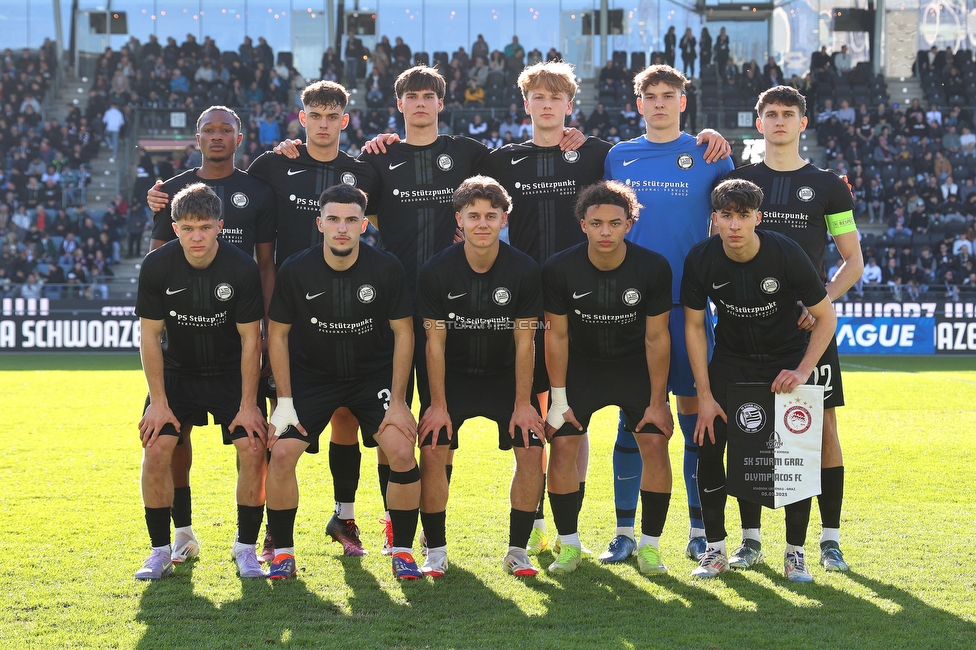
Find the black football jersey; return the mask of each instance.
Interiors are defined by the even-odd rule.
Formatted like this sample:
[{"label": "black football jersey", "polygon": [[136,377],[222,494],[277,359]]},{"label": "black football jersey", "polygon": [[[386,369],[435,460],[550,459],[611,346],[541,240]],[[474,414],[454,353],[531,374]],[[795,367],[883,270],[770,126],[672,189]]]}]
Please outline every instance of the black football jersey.
[{"label": "black football jersey", "polygon": [[467,262],[463,242],[454,245],[431,258],[421,270],[418,282],[417,317],[444,321],[447,332],[445,359],[447,368],[458,373],[470,375],[487,375],[498,372],[512,373],[515,366],[514,330],[516,319],[537,319],[542,316],[541,272],[537,264],[527,255],[502,242],[496,259],[490,270],[484,273],[475,272]]},{"label": "black football jersey", "polygon": [[141,266],[135,313],[142,318],[165,321],[168,345],[164,349],[164,373],[169,376],[193,376],[240,373],[241,345],[237,324],[258,321],[264,314],[258,266],[252,257],[236,247],[220,241],[215,259],[206,269],[196,269],[189,264],[179,241],[171,241],[149,253]]},{"label": "black football jersey", "polygon": [[526,253],[541,264],[554,254],[586,240],[574,213],[574,208],[578,194],[584,188],[603,179],[605,158],[612,144],[590,136],[578,150],[562,152],[558,146],[542,147],[530,142],[506,145],[490,153],[485,173],[499,181],[512,197],[512,206],[508,220],[509,240],[514,247]]},{"label": "black football jersey", "polygon": [[321,244],[289,257],[279,270],[269,312],[270,319],[292,325],[289,341],[289,353],[292,373],[328,382],[365,377],[393,366],[394,336],[388,321],[411,317],[413,309],[409,296],[404,289],[404,275],[401,265],[393,255],[361,243],[358,258],[350,269],[336,271],[326,263]]},{"label": "black football jersey", "polygon": [[161,188],[169,197],[170,201],[164,209],[154,214],[152,238],[166,242],[176,239],[170,206],[173,198],[180,190],[194,183],[204,183],[213,189],[221,201],[223,229],[219,236],[220,240],[234,245],[253,257],[256,243],[266,243],[275,241],[275,207],[273,191],[265,182],[237,169],[231,175],[220,179],[202,179],[197,174],[199,167],[186,171],[166,181]]},{"label": "black football jersey", "polygon": [[361,159],[372,165],[380,179],[380,189],[374,211],[377,215],[381,246],[395,255],[403,264],[409,290],[415,293],[417,276],[424,263],[434,255],[452,244],[456,228],[453,193],[462,182],[482,170],[488,150],[483,144],[465,137],[441,135],[431,145],[415,146],[401,142],[388,146],[385,154],[362,154]]},{"label": "black football jersey", "polygon": [[762,218],[758,228],[779,232],[799,243],[814,265],[824,282],[827,278],[824,256],[828,233],[841,234],[856,230],[853,212],[853,201],[850,190],[845,181],[831,171],[821,169],[811,164],[791,172],[776,172],[762,162],[736,169],[726,178],[741,178],[756,183],[763,191],[765,197],[761,206]]},{"label": "black football jersey", "polygon": [[806,305],[817,305],[826,295],[824,285],[809,259],[795,241],[774,231],[757,231],[761,240],[759,252],[751,261],[742,263],[731,260],[724,251],[720,237],[715,235],[693,247],[686,258],[681,290],[681,304],[699,311],[706,309],[706,299],[711,299],[718,312],[715,357],[719,358],[777,365],[778,361],[801,355],[806,348],[809,333],[797,327],[800,310],[797,300]]},{"label": "black football jersey", "polygon": [[585,242],[552,256],[543,267],[544,311],[568,317],[570,356],[601,362],[645,354],[646,317],[668,313],[672,307],[671,288],[672,276],[669,264],[663,256],[626,240],[627,253],[622,264],[612,271],[600,271],[589,261]]},{"label": "black football jersey", "polygon": [[320,214],[319,199],[325,189],[341,183],[357,187],[365,192],[371,198],[365,214],[371,214],[373,198],[377,183],[377,178],[373,168],[341,151],[335,159],[329,162],[319,162],[308,154],[306,145],[298,146],[299,154],[298,159],[291,159],[273,152],[266,152],[253,161],[248,171],[251,175],[264,181],[273,188],[277,209],[277,229],[276,262],[279,267],[290,256],[323,242],[323,237],[317,228],[316,219]]}]

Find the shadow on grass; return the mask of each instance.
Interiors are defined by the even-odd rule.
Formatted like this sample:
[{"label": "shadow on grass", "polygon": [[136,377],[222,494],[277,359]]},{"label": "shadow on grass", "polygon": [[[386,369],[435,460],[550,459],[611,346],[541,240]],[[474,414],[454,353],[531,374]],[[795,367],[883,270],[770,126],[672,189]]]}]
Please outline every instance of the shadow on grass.
[{"label": "shadow on grass", "polygon": [[[572,575],[526,580],[523,587],[543,597],[545,615],[532,616],[485,584],[486,578],[454,564],[444,579],[394,583],[383,582],[354,559],[340,559],[344,585],[353,593],[331,602],[329,594],[312,593],[302,578],[283,581],[243,580],[241,598],[218,605],[193,593],[192,565],[173,578],[149,584],[143,593],[137,620],[148,627],[137,648],[156,650],[168,648],[334,647],[339,648],[623,648],[627,647],[724,648],[969,648],[976,637],[976,624],[926,604],[903,589],[853,573],[828,576],[817,570],[814,584],[790,584],[769,564],[748,572],[727,574],[715,580],[689,582],[671,575],[648,578],[638,574],[635,566],[610,569],[588,560]],[[691,571],[691,562],[676,561],[672,572]],[[515,580],[499,571],[489,580]]]}]

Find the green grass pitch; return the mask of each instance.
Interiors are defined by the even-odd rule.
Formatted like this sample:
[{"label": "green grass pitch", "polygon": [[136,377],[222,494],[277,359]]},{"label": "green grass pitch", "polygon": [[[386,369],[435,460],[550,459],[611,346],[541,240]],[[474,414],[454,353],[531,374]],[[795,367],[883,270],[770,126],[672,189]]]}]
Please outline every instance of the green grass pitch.
[{"label": "green grass pitch", "polygon": [[[782,513],[766,513],[764,535],[767,560],[762,568],[706,581],[691,580],[692,562],[682,556],[688,521],[681,471],[680,433],[671,441],[674,493],[661,548],[671,574],[653,579],[639,575],[635,562],[605,568],[590,559],[573,575],[517,580],[500,568],[507,541],[508,491],[513,459],[495,448],[496,433],[481,419],[461,429],[448,515],[451,571],[438,582],[396,583],[380,550],[380,505],[372,452],[364,452],[357,516],[370,555],[363,558],[342,558],[340,545],[325,542],[324,527],[333,506],[326,454],[304,458],[298,467],[302,498],[296,529],[299,577],[280,583],[237,579],[229,552],[235,529],[233,451],[222,446],[216,427],[194,432],[194,526],[203,546],[200,559],[177,568],[175,577],[147,585],[131,578],[149,549],[139,489],[140,446],[136,429],[146,386],[135,356],[28,356],[0,355],[0,410],[5,416],[5,443],[0,451],[0,537],[5,561],[0,566],[0,647],[5,648],[495,648],[976,648],[976,472],[976,363],[975,359],[846,357],[844,378],[848,406],[838,412],[848,480],[841,543],[854,571],[841,576],[813,567],[813,585],[791,585],[781,577]],[[616,415],[609,408],[595,418],[591,428],[591,461],[580,529],[584,544],[600,551],[614,533],[610,459]],[[815,562],[820,519],[815,506],[806,547]],[[738,514],[729,503],[729,530],[738,528]]]}]

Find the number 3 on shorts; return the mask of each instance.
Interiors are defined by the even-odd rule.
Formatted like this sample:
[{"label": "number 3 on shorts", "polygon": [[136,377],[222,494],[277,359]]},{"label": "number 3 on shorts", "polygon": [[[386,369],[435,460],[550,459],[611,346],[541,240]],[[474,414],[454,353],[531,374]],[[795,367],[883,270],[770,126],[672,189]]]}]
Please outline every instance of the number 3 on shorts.
[{"label": "number 3 on shorts", "polygon": [[383,405],[384,411],[388,410],[389,408],[391,397],[391,391],[388,389],[383,389],[376,394],[378,398],[383,401]]}]

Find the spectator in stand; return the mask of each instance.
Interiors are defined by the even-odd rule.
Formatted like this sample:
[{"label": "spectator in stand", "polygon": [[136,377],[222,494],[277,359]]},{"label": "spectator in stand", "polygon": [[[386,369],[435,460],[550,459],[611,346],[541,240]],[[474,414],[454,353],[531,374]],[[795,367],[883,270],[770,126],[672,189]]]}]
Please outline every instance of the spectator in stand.
[{"label": "spectator in stand", "polygon": [[471,45],[471,57],[474,58],[480,56],[485,60],[487,60],[490,52],[490,49],[482,34],[478,34],[476,41]]},{"label": "spectator in stand", "polygon": [[259,130],[259,142],[262,148],[266,151],[270,150],[280,141],[281,137],[280,127],[273,114],[269,112],[264,116],[264,120],[260,123]]},{"label": "spectator in stand", "polygon": [[976,136],[968,125],[964,125],[961,129],[960,142],[960,149],[964,155],[971,156],[976,155]]},{"label": "spectator in stand", "polygon": [[484,88],[487,84],[489,72],[489,67],[486,63],[486,57],[479,55],[474,57],[474,65],[469,69],[468,74],[469,79],[474,80],[479,87]]},{"label": "spectator in stand", "polygon": [[879,285],[882,277],[881,270],[874,257],[870,257],[862,275],[861,281],[863,285],[870,286],[875,286]]},{"label": "spectator in stand", "polygon": [[664,47],[665,63],[671,67],[675,67],[677,38],[676,35],[675,28],[672,24],[668,29],[664,37]]},{"label": "spectator in stand", "polygon": [[850,105],[851,104],[845,99],[840,101],[840,107],[836,113],[838,118],[842,124],[847,125],[855,124],[855,120],[856,116],[855,111]]},{"label": "spectator in stand", "polygon": [[681,52],[682,62],[683,66],[682,71],[685,76],[690,79],[694,76],[695,64],[697,57],[696,46],[697,48],[697,40],[694,36],[691,28],[687,27],[680,41],[679,45]]},{"label": "spectator in stand", "polygon": [[505,46],[504,50],[504,54],[506,62],[506,70],[515,74],[519,74],[525,66],[525,52],[520,44],[517,36],[513,35],[511,43]]},{"label": "spectator in stand", "polygon": [[852,59],[850,54],[849,54],[847,45],[842,45],[841,50],[833,55],[833,66],[839,75],[843,75],[851,71],[852,65]]},{"label": "spectator in stand", "polygon": [[715,52],[716,66],[719,71],[724,70],[730,58],[730,39],[726,32],[726,28],[722,27],[719,34],[716,38],[715,43]]},{"label": "spectator in stand", "polygon": [[700,70],[711,64],[712,56],[712,50],[713,42],[707,27],[702,27],[701,34],[699,40],[700,62]]},{"label": "spectator in stand", "polygon": [[563,61],[563,56],[555,47],[551,47],[547,53],[545,59],[546,62],[554,62]]},{"label": "spectator in stand", "polygon": [[109,108],[104,114],[102,119],[106,141],[111,148],[113,158],[117,157],[118,153],[119,139],[120,132],[125,123],[125,119],[117,103],[112,103]]},{"label": "spectator in stand", "polygon": [[468,135],[472,138],[480,141],[487,133],[488,129],[488,124],[484,122],[480,114],[476,113],[472,119],[468,126]]},{"label": "spectator in stand", "polygon": [[610,121],[609,116],[606,112],[604,104],[599,103],[592,114],[586,119],[585,124],[584,132],[588,134],[598,133],[602,138],[610,127]]},{"label": "spectator in stand", "polygon": [[862,177],[855,177],[851,190],[854,201],[854,215],[855,219],[860,219],[867,211],[867,190]]},{"label": "spectator in stand", "polygon": [[911,234],[907,217],[902,206],[897,206],[893,214],[889,220],[889,227],[887,231],[888,238],[902,237],[902,236],[910,238]]},{"label": "spectator in stand", "polygon": [[783,80],[784,78],[783,71],[771,55],[763,68],[763,83],[765,88],[769,88],[781,85],[785,82]]},{"label": "spectator in stand", "polygon": [[412,62],[412,52],[410,47],[406,44],[402,38],[398,36],[395,39],[395,44],[392,51],[392,58],[403,63],[406,63],[408,67]]},{"label": "spectator in stand", "polygon": [[[344,68],[346,76],[346,89],[356,89],[359,76],[359,63],[362,56],[363,46],[362,41],[356,37],[354,30],[350,29],[347,35],[344,48]],[[398,37],[398,43],[403,42]]]},{"label": "spectator in stand", "polygon": [[467,108],[484,108],[484,103],[485,92],[484,88],[478,86],[474,79],[470,79],[464,93],[464,106]]},{"label": "spectator in stand", "polygon": [[948,200],[950,195],[959,195],[959,186],[955,183],[951,174],[947,174],[944,181],[940,186],[943,201]]},{"label": "spectator in stand", "polygon": [[942,124],[943,116],[937,104],[933,102],[934,103],[930,103],[929,110],[925,114],[926,122],[935,122],[940,125]]},{"label": "spectator in stand", "polygon": [[870,223],[884,223],[885,201],[885,191],[878,178],[876,177],[870,179],[867,194],[867,205]]},{"label": "spectator in stand", "polygon": [[913,234],[927,234],[929,230],[930,220],[929,216],[925,210],[925,205],[916,202],[916,206],[909,219],[909,228]]}]

